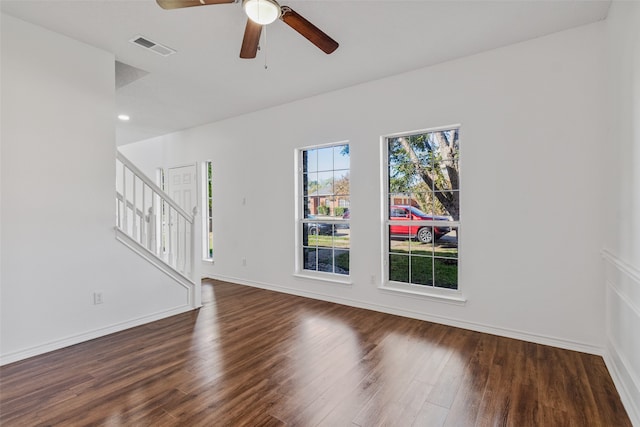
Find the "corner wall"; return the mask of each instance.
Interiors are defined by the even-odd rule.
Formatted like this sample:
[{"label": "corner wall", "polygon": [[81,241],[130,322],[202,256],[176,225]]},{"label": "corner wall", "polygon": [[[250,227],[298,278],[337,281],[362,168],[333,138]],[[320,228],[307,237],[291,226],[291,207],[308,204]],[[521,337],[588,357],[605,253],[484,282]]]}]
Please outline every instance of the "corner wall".
[{"label": "corner wall", "polygon": [[603,252],[606,265],[606,362],[634,425],[640,426],[640,25],[640,2],[613,1],[607,21],[608,44],[610,127],[608,136],[605,142],[607,149],[611,151],[611,162],[608,198],[605,205],[610,219],[607,223],[607,241]]},{"label": "corner wall", "polygon": [[[609,166],[602,162],[601,145],[606,130],[604,50],[604,23],[597,23],[488,52],[134,144],[118,147],[130,158],[145,169],[212,159],[214,168],[214,265],[203,265],[203,273],[211,277],[543,343],[601,354],[604,334],[603,267],[600,253],[604,235],[602,201],[606,186],[597,172]],[[462,172],[460,263],[460,286],[468,302],[463,307],[417,296],[402,295],[378,289],[382,268],[381,179],[380,136],[447,125],[461,123]],[[351,156],[351,286],[340,285],[294,277],[295,239],[294,150],[300,147],[349,140]]]},{"label": "corner wall", "polygon": [[[115,145],[114,56],[108,53],[3,14],[1,24],[2,50],[1,73],[1,214],[0,363],[4,364],[86,340],[189,309],[187,291],[115,240]],[[103,292],[104,304],[93,305],[93,291]]]}]

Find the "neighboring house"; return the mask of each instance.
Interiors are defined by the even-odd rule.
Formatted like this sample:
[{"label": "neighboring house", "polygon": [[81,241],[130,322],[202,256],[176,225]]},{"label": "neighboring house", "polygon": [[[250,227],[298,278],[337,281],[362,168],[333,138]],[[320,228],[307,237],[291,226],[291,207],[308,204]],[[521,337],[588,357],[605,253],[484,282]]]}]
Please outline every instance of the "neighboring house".
[{"label": "neighboring house", "polygon": [[399,194],[395,194],[390,196],[390,204],[393,205],[408,205],[413,206],[417,208],[421,208],[420,204],[414,199],[405,195]]},{"label": "neighboring house", "polygon": [[[310,215],[318,215],[340,216],[345,210],[349,208],[349,196],[334,195],[332,186],[328,185],[324,185],[317,188],[317,189],[312,195],[308,197],[308,207]],[[336,208],[341,208],[337,212],[336,209]],[[340,215],[336,215],[336,212],[340,213]]]}]

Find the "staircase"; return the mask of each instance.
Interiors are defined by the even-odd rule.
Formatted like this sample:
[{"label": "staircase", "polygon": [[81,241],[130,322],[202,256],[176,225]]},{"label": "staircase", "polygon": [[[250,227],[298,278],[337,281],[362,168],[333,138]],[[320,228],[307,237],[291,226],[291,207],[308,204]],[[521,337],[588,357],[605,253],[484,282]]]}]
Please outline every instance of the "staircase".
[{"label": "staircase", "polygon": [[190,303],[194,308],[201,307],[199,255],[201,229],[196,207],[191,214],[183,209],[121,153],[117,151],[116,160],[116,238],[162,271],[188,290]]}]

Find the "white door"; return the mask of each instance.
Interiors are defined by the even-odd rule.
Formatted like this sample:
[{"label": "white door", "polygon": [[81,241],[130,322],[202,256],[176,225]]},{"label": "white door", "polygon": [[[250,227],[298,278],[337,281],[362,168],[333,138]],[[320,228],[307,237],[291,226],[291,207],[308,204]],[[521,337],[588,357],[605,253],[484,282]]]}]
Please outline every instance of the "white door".
[{"label": "white door", "polygon": [[197,201],[196,194],[196,166],[194,165],[172,168],[168,168],[167,192],[174,201],[188,213],[192,214]]},{"label": "white door", "polygon": [[[190,165],[181,167],[169,168],[166,183],[166,191],[173,200],[191,216],[193,213],[193,209],[197,204],[197,195],[196,165]],[[170,263],[174,263],[178,270],[188,273],[191,267],[190,263],[192,250],[191,239],[191,227],[178,217],[172,209],[169,219],[169,234],[170,238],[169,253]]]}]

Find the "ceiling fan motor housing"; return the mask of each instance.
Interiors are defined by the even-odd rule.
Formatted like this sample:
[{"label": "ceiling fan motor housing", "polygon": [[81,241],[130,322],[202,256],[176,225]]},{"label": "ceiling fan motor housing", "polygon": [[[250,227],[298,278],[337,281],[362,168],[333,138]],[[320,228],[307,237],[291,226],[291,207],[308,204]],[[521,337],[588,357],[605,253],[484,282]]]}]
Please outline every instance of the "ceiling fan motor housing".
[{"label": "ceiling fan motor housing", "polygon": [[242,6],[249,19],[260,25],[267,25],[273,22],[280,17],[282,13],[280,5],[274,0],[243,0]]}]

